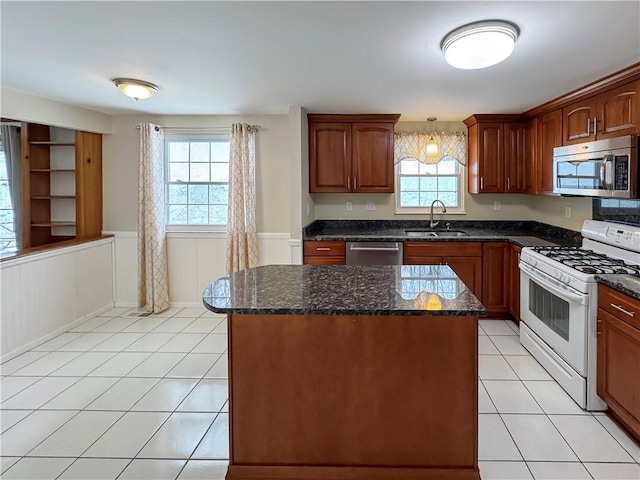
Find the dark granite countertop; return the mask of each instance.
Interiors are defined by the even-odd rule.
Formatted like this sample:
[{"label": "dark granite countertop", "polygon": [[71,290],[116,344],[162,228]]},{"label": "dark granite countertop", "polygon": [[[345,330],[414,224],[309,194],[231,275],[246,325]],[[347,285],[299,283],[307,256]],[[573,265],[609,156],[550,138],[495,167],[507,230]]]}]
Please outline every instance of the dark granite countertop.
[{"label": "dark granite countertop", "polygon": [[207,287],[203,294],[203,304],[211,311],[222,313],[316,315],[427,315],[450,316],[486,316],[486,309],[449,267],[444,265],[382,266],[304,265],[267,265],[244,270],[218,279]]},{"label": "dark granite countertop", "polygon": [[595,277],[598,282],[608,286],[616,290],[626,294],[640,301],[640,275],[618,274],[607,274],[605,275],[598,275]]},{"label": "dark granite countertop", "polygon": [[366,241],[455,241],[506,241],[523,247],[530,246],[569,245],[576,246],[581,244],[582,233],[532,221],[509,221],[505,222],[491,221],[441,221],[436,230],[446,231],[445,225],[449,224],[450,230],[463,231],[466,235],[458,237],[409,237],[404,230],[428,229],[429,222],[422,220],[317,220],[303,229],[302,240]]}]

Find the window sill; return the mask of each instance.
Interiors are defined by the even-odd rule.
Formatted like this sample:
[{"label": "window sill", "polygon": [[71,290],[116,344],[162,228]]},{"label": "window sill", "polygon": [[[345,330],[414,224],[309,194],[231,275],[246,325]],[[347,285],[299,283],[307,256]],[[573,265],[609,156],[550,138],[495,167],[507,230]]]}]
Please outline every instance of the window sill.
[{"label": "window sill", "polygon": [[[425,209],[417,209],[409,211],[405,210],[395,210],[394,213],[396,215],[430,215],[431,212],[429,208]],[[464,210],[450,210],[448,209],[444,215],[467,215]],[[443,215],[442,211],[439,209],[434,209],[433,213],[439,215]]]}]

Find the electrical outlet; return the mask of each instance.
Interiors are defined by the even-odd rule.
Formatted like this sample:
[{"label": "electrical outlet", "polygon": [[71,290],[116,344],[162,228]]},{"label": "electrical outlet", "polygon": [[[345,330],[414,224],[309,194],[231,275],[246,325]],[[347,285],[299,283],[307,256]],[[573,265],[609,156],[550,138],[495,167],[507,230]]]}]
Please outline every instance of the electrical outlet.
[{"label": "electrical outlet", "polygon": [[500,211],[501,209],[501,202],[499,201],[494,201],[493,211]]},{"label": "electrical outlet", "polygon": [[572,214],[572,210],[571,207],[565,207],[565,217],[567,218],[571,218]]},{"label": "electrical outlet", "polygon": [[376,207],[375,203],[371,202],[370,202],[366,204],[366,210],[369,211],[373,211],[377,208]]},{"label": "electrical outlet", "polygon": [[345,205],[346,211],[351,212],[353,209],[353,205],[351,201],[347,201]]}]

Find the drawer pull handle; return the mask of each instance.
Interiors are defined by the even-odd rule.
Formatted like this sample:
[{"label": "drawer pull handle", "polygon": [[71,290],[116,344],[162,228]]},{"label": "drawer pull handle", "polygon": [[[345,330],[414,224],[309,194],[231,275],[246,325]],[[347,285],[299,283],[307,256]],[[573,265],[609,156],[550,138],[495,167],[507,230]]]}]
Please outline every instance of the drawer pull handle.
[{"label": "drawer pull handle", "polygon": [[318,247],[317,246],[316,251],[329,251],[332,249],[329,247]]},{"label": "drawer pull handle", "polygon": [[611,306],[620,311],[633,318],[635,316],[635,312],[632,312],[625,309],[620,306],[613,303],[610,303]]}]

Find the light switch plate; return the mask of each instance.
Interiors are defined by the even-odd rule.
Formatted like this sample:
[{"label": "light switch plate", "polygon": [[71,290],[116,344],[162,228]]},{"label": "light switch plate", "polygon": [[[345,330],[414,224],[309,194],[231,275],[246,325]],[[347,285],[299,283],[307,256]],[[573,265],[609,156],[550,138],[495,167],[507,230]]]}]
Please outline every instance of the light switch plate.
[{"label": "light switch plate", "polygon": [[565,207],[565,217],[567,218],[571,218],[572,214],[572,210],[571,207]]},{"label": "light switch plate", "polygon": [[501,202],[499,201],[494,201],[494,205],[493,210],[496,211],[500,211],[501,209]]},{"label": "light switch plate", "polygon": [[346,211],[351,212],[353,209],[353,205],[351,201],[347,201],[345,205]]}]

